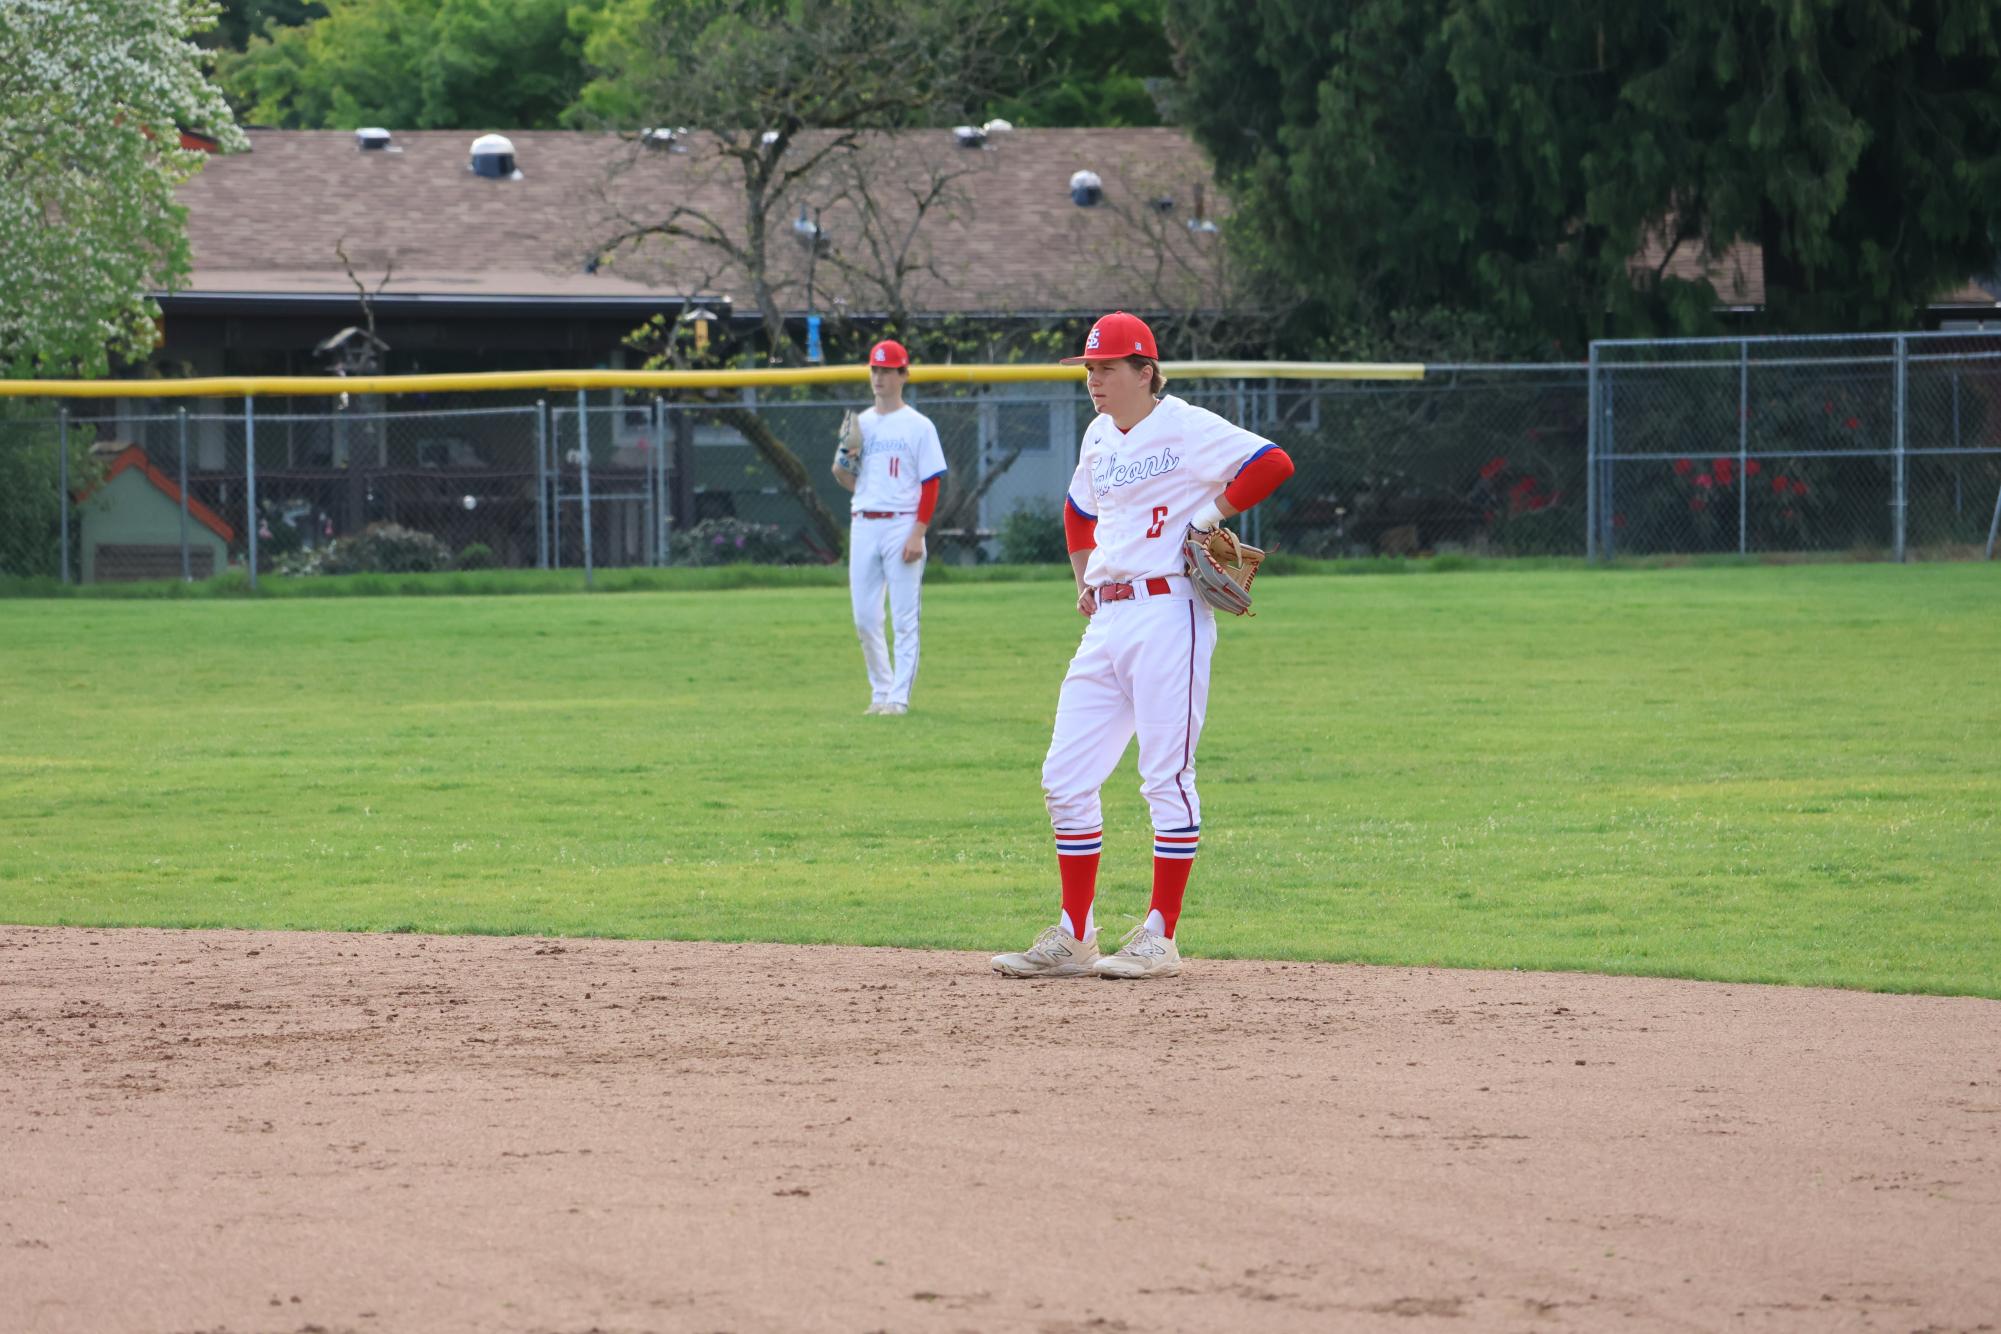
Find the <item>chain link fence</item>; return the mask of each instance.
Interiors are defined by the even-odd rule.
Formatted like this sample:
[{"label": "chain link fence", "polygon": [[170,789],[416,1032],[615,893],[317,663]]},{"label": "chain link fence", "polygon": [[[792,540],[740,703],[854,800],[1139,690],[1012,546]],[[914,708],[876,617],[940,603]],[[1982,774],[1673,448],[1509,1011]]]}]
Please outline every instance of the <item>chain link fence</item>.
[{"label": "chain link fence", "polygon": [[2001,509],[2001,335],[1947,332],[1932,334],[1599,343],[1593,349],[1591,554],[1844,552],[1865,558],[1991,556]]},{"label": "chain link fence", "polygon": [[[469,394],[403,399],[204,401],[146,400],[8,401],[0,423],[0,459],[10,494],[37,498],[0,511],[0,573],[79,579],[202,578],[214,573],[339,572],[343,539],[390,532],[373,555],[390,568],[598,568],[736,560],[826,561],[838,552],[850,499],[828,471],[840,416],[865,398],[733,390],[699,402],[618,392],[513,402]],[[1296,480],[1245,519],[1251,540],[1304,555],[1345,556],[1451,551],[1582,554],[1586,395],[1584,367],[1435,367],[1421,383],[1190,380],[1171,389],[1281,443],[1299,464]],[[909,399],[937,423],[949,469],[934,524],[934,552],[948,561],[1063,559],[1060,508],[1091,408],[1078,383],[913,386]]]},{"label": "chain link fence", "polygon": [[[1188,380],[1169,389],[1277,441],[1296,460],[1296,477],[1243,521],[1250,541],[1310,557],[1743,553],[1982,554],[2001,517],[2001,337],[1906,337],[1597,344],[1590,365],[1432,365],[1421,381]],[[573,568],[835,559],[851,500],[828,472],[840,415],[867,400],[820,390],[731,390],[696,399],[610,391],[539,399],[487,394],[259,400],[0,400],[0,574],[91,581],[380,569]],[[1062,561],[1060,505],[1091,408],[1074,382],[913,386],[909,399],[936,422],[950,467],[933,527],[934,559]]]}]

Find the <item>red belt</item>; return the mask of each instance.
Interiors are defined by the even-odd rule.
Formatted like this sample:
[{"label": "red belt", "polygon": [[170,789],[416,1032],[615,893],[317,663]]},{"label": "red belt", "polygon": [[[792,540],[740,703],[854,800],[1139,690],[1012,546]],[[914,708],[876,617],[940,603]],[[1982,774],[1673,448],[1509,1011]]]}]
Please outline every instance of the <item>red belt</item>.
[{"label": "red belt", "polygon": [[[1097,597],[1100,602],[1128,600],[1136,596],[1135,584],[1129,583],[1107,583],[1097,586]],[[1171,592],[1171,586],[1165,577],[1152,577],[1144,581],[1144,587],[1149,594],[1155,596],[1165,595]]]},{"label": "red belt", "polygon": [[854,516],[865,519],[881,519],[910,516],[913,512],[862,511],[857,511]]}]

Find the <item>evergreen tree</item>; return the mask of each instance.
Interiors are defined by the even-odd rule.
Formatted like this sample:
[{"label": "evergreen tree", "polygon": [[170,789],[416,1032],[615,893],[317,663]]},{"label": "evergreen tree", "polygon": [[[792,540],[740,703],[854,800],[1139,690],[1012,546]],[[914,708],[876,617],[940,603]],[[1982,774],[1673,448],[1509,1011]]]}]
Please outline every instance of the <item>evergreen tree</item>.
[{"label": "evergreen tree", "polygon": [[1458,308],[1578,350],[1601,333],[1703,332],[1714,327],[1715,289],[1634,263],[1644,252],[1700,246],[1715,257],[1739,239],[1763,246],[1769,329],[1908,327],[1929,299],[1994,264],[1993,218],[2001,211],[2001,19],[1985,0],[1664,1],[1651,6],[1575,6],[1520,0],[1168,0],[1168,23],[1183,66],[1185,119],[1230,174],[1243,241],[1310,291],[1327,326],[1403,308]]}]

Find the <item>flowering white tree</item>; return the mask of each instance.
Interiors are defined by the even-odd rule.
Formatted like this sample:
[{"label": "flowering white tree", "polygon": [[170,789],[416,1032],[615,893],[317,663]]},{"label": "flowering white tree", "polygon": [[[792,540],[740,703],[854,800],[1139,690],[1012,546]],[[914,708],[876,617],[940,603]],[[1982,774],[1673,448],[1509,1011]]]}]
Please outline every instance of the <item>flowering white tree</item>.
[{"label": "flowering white tree", "polygon": [[141,357],[153,346],[158,309],[148,292],[172,289],[191,267],[183,212],[173,192],[201,166],[204,154],[181,147],[181,129],[202,130],[227,150],[245,146],[222,95],[204,74],[205,57],[190,38],[213,25],[219,8],[212,0],[0,0],[0,376],[104,375],[112,356]]}]

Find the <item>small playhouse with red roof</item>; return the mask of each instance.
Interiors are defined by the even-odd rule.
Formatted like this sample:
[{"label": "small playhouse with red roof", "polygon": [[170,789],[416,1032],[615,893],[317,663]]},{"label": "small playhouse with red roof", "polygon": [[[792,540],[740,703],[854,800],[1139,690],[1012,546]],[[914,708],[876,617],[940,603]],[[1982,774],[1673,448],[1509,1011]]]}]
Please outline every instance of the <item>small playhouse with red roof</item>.
[{"label": "small playhouse with red roof", "polygon": [[188,575],[199,580],[223,571],[236,531],[200,501],[187,497],[183,519],[183,495],[175,481],[153,465],[139,446],[129,445],[107,459],[103,478],[78,496],[82,553],[82,573],[84,583],[181,578],[183,533],[188,547]]}]

